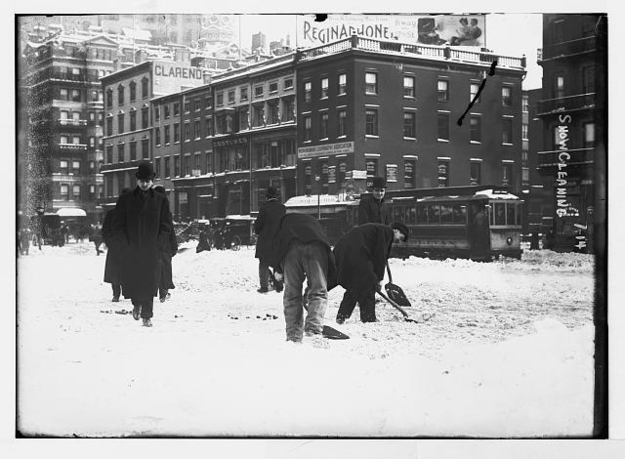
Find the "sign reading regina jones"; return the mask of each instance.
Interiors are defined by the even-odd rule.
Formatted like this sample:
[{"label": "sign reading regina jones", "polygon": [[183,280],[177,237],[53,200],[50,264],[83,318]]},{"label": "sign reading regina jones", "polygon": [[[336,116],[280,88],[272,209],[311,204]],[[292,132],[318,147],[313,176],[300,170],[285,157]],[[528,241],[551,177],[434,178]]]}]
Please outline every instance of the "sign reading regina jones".
[{"label": "sign reading regina jones", "polygon": [[346,142],[304,147],[298,147],[298,159],[341,154],[352,153],[354,152],[354,141],[350,142]]},{"label": "sign reading regina jones", "polygon": [[324,22],[315,22],[313,17],[297,16],[297,47],[316,47],[348,38],[353,35],[385,41],[397,41],[402,43],[415,44],[463,46],[485,46],[485,14],[449,15],[398,15],[388,14],[384,15],[368,14],[330,14]]}]

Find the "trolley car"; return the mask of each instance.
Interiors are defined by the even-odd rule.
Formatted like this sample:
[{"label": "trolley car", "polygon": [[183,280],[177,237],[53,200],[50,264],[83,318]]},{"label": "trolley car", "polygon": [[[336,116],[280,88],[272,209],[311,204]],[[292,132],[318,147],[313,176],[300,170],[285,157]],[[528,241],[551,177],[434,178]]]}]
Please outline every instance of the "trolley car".
[{"label": "trolley car", "polygon": [[[392,221],[402,222],[408,227],[410,235],[408,242],[393,245],[391,256],[398,258],[413,256],[433,258],[465,258],[488,261],[499,256],[521,258],[522,200],[504,188],[481,186],[439,188],[400,190],[389,190],[386,195],[386,203]],[[320,216],[320,221],[326,230],[330,243],[334,245],[340,236],[358,223],[359,199],[341,202],[336,196],[324,196],[325,200],[318,200],[314,197],[307,198],[297,197],[286,202],[287,212],[300,212]],[[482,210],[482,224],[478,224],[477,213]]]}]

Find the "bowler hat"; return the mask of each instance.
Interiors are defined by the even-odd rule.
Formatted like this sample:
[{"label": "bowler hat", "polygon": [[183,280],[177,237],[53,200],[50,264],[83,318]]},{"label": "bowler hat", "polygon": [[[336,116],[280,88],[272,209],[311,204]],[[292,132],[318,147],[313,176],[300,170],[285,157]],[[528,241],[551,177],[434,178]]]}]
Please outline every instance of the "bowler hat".
[{"label": "bowler hat", "polygon": [[278,193],[275,187],[269,186],[266,191],[266,197],[269,198],[276,198],[278,197]]},{"label": "bowler hat", "polygon": [[374,177],[372,180],[372,187],[375,188],[385,188],[387,187],[387,183],[385,178],[381,177]]},{"label": "bowler hat", "polygon": [[152,180],[155,176],[151,163],[147,162],[142,162],[144,163],[139,164],[138,168],[135,174],[138,180]]}]

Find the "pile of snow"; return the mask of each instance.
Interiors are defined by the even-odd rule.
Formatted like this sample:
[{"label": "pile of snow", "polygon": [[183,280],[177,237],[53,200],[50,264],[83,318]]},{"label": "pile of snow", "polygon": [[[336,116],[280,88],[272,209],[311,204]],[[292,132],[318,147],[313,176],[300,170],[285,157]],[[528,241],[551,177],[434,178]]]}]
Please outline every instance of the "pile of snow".
[{"label": "pile of snow", "polygon": [[[358,319],[359,310],[339,329],[352,337],[343,341],[306,338],[301,346],[285,342],[281,293],[257,294],[258,263],[253,248],[195,253],[196,242],[188,242],[173,260],[175,288],[170,301],[155,304],[154,328],[146,329],[130,317],[131,302],[110,303],[110,285],[101,282],[105,256],[96,256],[94,245],[73,243],[61,248],[46,246],[18,259],[18,374],[19,428],[27,435],[119,437],[174,436],[472,437],[523,437],[588,436],[592,435],[594,374],[594,328],[592,324],[593,276],[591,258],[574,254],[566,265],[547,251],[533,252],[531,260],[479,263],[463,260],[391,259],[393,281],[403,287],[413,306],[405,309],[414,318],[425,312],[435,314],[427,323],[406,322],[392,306],[380,301],[376,307],[379,323],[362,324]],[[330,293],[325,321],[332,325],[344,291],[339,286]]]}]

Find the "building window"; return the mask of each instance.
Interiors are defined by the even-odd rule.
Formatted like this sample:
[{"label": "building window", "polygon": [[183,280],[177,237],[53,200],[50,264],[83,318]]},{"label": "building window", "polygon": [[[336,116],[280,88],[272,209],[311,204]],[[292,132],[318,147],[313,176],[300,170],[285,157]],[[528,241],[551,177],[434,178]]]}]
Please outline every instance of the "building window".
[{"label": "building window", "polygon": [[124,144],[118,144],[117,148],[118,152],[118,162],[125,162],[125,148]]},{"label": "building window", "polygon": [[365,93],[367,94],[371,94],[375,95],[378,94],[377,75],[377,73],[367,72],[366,71],[365,78]]},{"label": "building window", "polygon": [[61,199],[68,200],[69,200],[69,185],[65,184],[61,184],[60,187],[60,191]]},{"label": "building window", "polygon": [[404,111],[403,118],[404,116],[403,133],[403,138],[416,139],[416,113],[412,111]]},{"label": "building window", "polygon": [[310,115],[306,115],[303,117],[304,121],[304,142],[310,142],[311,140],[312,126],[312,120]]},{"label": "building window", "polygon": [[366,116],[366,129],[365,134],[371,136],[379,136],[378,127],[378,110],[370,108],[365,110]]},{"label": "building window", "polygon": [[260,104],[253,106],[254,119],[253,117],[254,125],[254,127],[264,126],[265,122],[264,104]]},{"label": "building window", "polygon": [[449,82],[446,80],[438,80],[437,86],[438,96],[438,101],[448,101],[449,99]]},{"label": "building window", "polygon": [[129,85],[130,95],[130,101],[133,102],[136,100],[136,83],[133,81],[131,81]]},{"label": "building window", "polygon": [[108,88],[106,94],[106,102],[107,108],[110,108],[113,104],[113,93],[112,89]]},{"label": "building window", "polygon": [[71,100],[74,102],[81,102],[81,94],[80,90],[72,90],[71,93],[72,95]]},{"label": "building window", "polygon": [[450,165],[450,160],[438,160],[438,187],[449,187]]},{"label": "building window", "polygon": [[509,162],[503,162],[502,165],[502,185],[508,185],[512,183],[512,168],[513,164]]},{"label": "building window", "polygon": [[217,93],[216,98],[216,103],[217,107],[219,107],[223,106],[223,93],[219,92],[221,93]]},{"label": "building window", "polygon": [[194,110],[195,112],[199,112],[201,109],[201,103],[200,99],[195,99],[193,102],[194,106]]},{"label": "building window", "polygon": [[194,139],[196,139],[196,140],[201,138],[201,123],[199,120],[195,120],[197,121],[194,121]]},{"label": "building window", "polygon": [[481,142],[481,116],[470,115],[470,142]]},{"label": "building window", "polygon": [[310,102],[312,97],[311,92],[312,94],[312,82],[308,81],[304,83],[304,102]]},{"label": "building window", "polygon": [[294,99],[293,97],[289,97],[284,99],[284,106],[283,121],[293,121],[295,118],[295,108]]},{"label": "building window", "polygon": [[173,116],[179,116],[180,110],[179,103],[174,103],[173,106]]},{"label": "building window", "polygon": [[583,68],[582,75],[582,86],[584,94],[591,94],[595,92],[595,70],[594,66],[587,66]]},{"label": "building window", "polygon": [[285,78],[284,81],[284,88],[285,90],[292,89],[293,87],[293,78]]},{"label": "building window", "polygon": [[131,141],[130,144],[130,161],[133,161],[137,159],[137,145],[136,141]]},{"label": "building window", "polygon": [[163,167],[164,171],[164,176],[165,178],[169,178],[171,175],[171,171],[170,167],[171,159],[169,156],[163,158],[164,163]]},{"label": "building window", "polygon": [[321,99],[327,98],[328,96],[329,80],[327,77],[321,79]]},{"label": "building window", "polygon": [[468,102],[479,103],[479,98],[476,99],[477,94],[478,96],[480,84],[479,83],[471,82],[470,87],[470,101]]},{"label": "building window", "polygon": [[180,124],[178,123],[176,123],[173,125],[174,129],[174,143],[179,143],[180,141]]},{"label": "building window", "polygon": [[404,188],[417,188],[416,177],[416,159],[404,159]]},{"label": "building window", "polygon": [[207,151],[206,154],[206,173],[212,173],[213,171],[213,165],[212,167],[213,162],[212,158],[213,156],[211,151]]},{"label": "building window", "polygon": [[147,139],[142,139],[141,144],[142,154],[142,158],[145,159],[149,159],[150,155],[149,154],[149,140]]},{"label": "building window", "polygon": [[523,123],[522,126],[522,140],[526,141],[529,140],[528,136],[529,131],[529,127],[527,124]]},{"label": "building window", "polygon": [[328,124],[329,116],[327,112],[325,112],[320,114],[320,138],[323,139],[327,139],[328,137]]},{"label": "building window", "polygon": [[593,148],[595,145],[595,123],[591,122],[583,123],[583,148]]},{"label": "building window", "polygon": [[180,156],[176,155],[175,157],[174,155],[174,177],[179,177],[180,175],[181,170],[180,169],[181,165],[180,164]]},{"label": "building window", "polygon": [[168,125],[164,126],[163,125],[164,137],[164,143],[167,145],[171,144],[170,143],[170,126]]},{"label": "building window", "polygon": [[346,137],[346,131],[347,113],[345,109],[340,109],[338,112],[338,137]]},{"label": "building window", "polygon": [[159,127],[156,127],[154,131],[155,133],[155,145],[160,146],[161,144],[161,132]]},{"label": "building window", "polygon": [[365,158],[366,178],[366,183],[367,187],[372,186],[372,178],[378,175],[378,162],[377,158]]},{"label": "building window", "polygon": [[61,173],[67,175],[69,172],[69,164],[67,160],[60,160],[59,165],[59,169]]},{"label": "building window", "polygon": [[555,75],[554,80],[554,98],[559,99],[563,98],[565,96],[564,91],[564,77],[561,75]]},{"label": "building window", "polygon": [[512,118],[507,117],[502,119],[502,143],[505,144],[511,144],[513,143],[512,134]]},{"label": "building window", "polygon": [[148,97],[149,95],[149,91],[148,80],[147,78],[143,78],[141,84],[142,82],[142,98],[144,99]]},{"label": "building window", "polygon": [[257,86],[254,88],[254,92],[255,98],[259,98],[263,96],[264,92],[264,90],[263,86]]},{"label": "building window", "polygon": [[106,148],[106,161],[108,164],[112,164],[113,162],[113,146],[109,145],[107,145]]},{"label": "building window", "polygon": [[149,112],[148,107],[144,107],[141,109],[142,119],[142,129],[147,129],[149,124],[149,118],[148,120]]},{"label": "building window", "polygon": [[118,115],[118,133],[123,133],[124,131],[124,115],[125,114],[121,113],[119,114]]},{"label": "building window", "polygon": [[272,94],[277,93],[278,91],[278,84],[277,82],[273,82],[269,84],[269,93]]},{"label": "building window", "polygon": [[186,141],[190,141],[191,139],[191,126],[189,122],[185,122],[184,125],[184,140]]},{"label": "building window", "polygon": [[211,137],[212,135],[212,118],[210,117],[206,118],[205,118],[204,122],[205,126],[206,137]]},{"label": "building window", "polygon": [[338,75],[338,95],[344,95],[346,94],[347,76],[345,73],[342,73]]},{"label": "building window", "polygon": [[155,106],[154,111],[154,118],[156,122],[160,121],[160,108],[159,106]]},{"label": "building window", "polygon": [[404,76],[403,81],[404,79],[404,97],[407,98],[415,98],[415,77],[411,76]]},{"label": "building window", "polygon": [[157,178],[161,178],[161,159],[160,157],[154,159],[154,167],[155,177]]},{"label": "building window", "polygon": [[481,183],[481,162],[479,161],[471,161],[470,164],[470,184],[473,185],[480,185]]},{"label": "building window", "polygon": [[511,107],[512,105],[512,88],[509,86],[503,86],[502,89],[502,105],[505,107]]},{"label": "building window", "polygon": [[120,105],[124,104],[124,87],[123,85],[119,85],[117,90],[118,92],[118,104]]},{"label": "building window", "polygon": [[243,101],[247,101],[248,99],[248,88],[246,87],[241,87],[240,90],[240,100]]},{"label": "building window", "polygon": [[136,111],[134,110],[133,109],[130,113],[130,131],[135,131],[136,129]]},{"label": "building window", "polygon": [[230,104],[234,104],[235,102],[235,91],[233,90],[229,90],[228,93],[228,103]]},{"label": "building window", "polygon": [[165,119],[169,119],[171,115],[171,111],[170,106],[171,105],[167,104],[163,106],[164,108],[164,117]]},{"label": "building window", "polygon": [[529,112],[529,97],[525,94],[523,94],[522,97],[522,112]]},{"label": "building window", "polygon": [[438,121],[438,131],[437,136],[438,140],[442,140],[447,141],[449,140],[449,121],[450,115],[447,113],[438,113],[437,117]]}]

